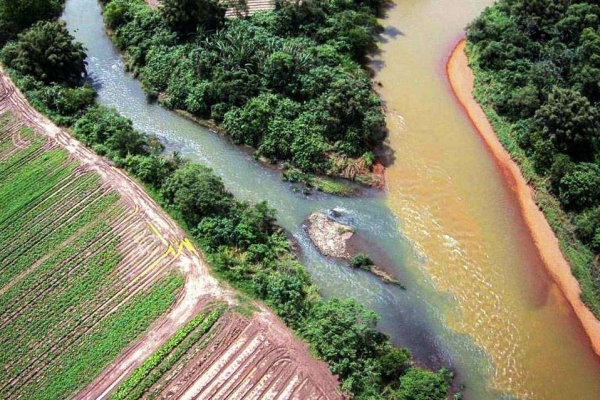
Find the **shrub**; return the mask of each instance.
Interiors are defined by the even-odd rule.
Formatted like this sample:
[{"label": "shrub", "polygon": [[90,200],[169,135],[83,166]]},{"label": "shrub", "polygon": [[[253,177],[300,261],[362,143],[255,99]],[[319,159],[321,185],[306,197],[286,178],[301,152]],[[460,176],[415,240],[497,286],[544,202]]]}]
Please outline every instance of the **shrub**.
[{"label": "shrub", "polygon": [[8,44],[2,51],[2,60],[9,67],[24,75],[31,75],[36,79],[48,83],[71,83],[78,84],[82,82],[85,71],[85,59],[86,55],[82,44],[76,42],[66,28],[64,21],[55,22],[39,22],[31,28],[20,35],[16,41]]},{"label": "shrub", "polygon": [[374,264],[371,258],[367,255],[363,253],[360,253],[356,255],[350,260],[350,265],[355,268],[359,268],[367,270],[370,270],[373,266]]}]

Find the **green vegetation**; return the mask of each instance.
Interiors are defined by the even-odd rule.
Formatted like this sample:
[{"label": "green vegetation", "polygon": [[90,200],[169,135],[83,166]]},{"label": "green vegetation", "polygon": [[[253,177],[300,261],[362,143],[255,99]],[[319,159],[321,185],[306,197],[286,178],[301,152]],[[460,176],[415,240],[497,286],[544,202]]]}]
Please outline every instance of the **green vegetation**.
[{"label": "green vegetation", "polygon": [[207,315],[202,313],[194,318],[183,327],[178,330],[174,335],[143,363],[120,385],[117,390],[110,398],[110,400],[132,400],[141,398],[144,393],[149,389],[195,344],[209,331],[221,315],[223,310],[219,309]]},{"label": "green vegetation", "polygon": [[222,27],[225,21],[225,15],[226,7],[221,3],[214,0],[163,0],[162,5],[161,12],[164,18],[171,29],[181,35],[195,34],[198,30],[211,31]]},{"label": "green vegetation", "polygon": [[80,86],[71,87],[68,85],[54,83],[47,85],[41,81],[37,80],[30,76],[23,76],[17,73],[13,70],[10,70],[11,76],[28,99],[33,106],[55,121],[59,125],[68,126],[74,123],[82,114],[85,109],[94,103],[96,93],[89,83],[85,83]]},{"label": "green vegetation", "polygon": [[367,270],[371,270],[374,265],[374,264],[371,258],[367,255],[363,253],[360,253],[356,255],[350,260],[350,265],[355,268],[361,268]]},{"label": "green vegetation", "polygon": [[[0,333],[0,361],[4,367],[0,381],[0,397],[7,398],[17,395],[30,399],[50,399],[65,398],[87,384],[154,321],[170,307],[183,283],[181,276],[169,276],[147,290],[142,290],[126,301],[127,294],[131,294],[116,269],[123,257],[118,250],[119,238],[112,228],[122,219],[125,210],[118,200],[118,196],[101,188],[97,176],[91,173],[74,173],[76,165],[64,150],[44,150],[45,140],[24,128],[20,133],[21,140],[31,141],[29,146],[9,153],[3,152],[0,160],[0,309],[2,317]],[[14,117],[3,115],[0,119],[0,144],[12,143]]]},{"label": "green vegetation", "polygon": [[[202,246],[214,271],[238,288],[270,305],[279,316],[302,337],[310,343],[316,356],[328,362],[333,372],[340,375],[345,390],[356,398],[377,399],[393,398],[401,387],[400,377],[413,368],[408,351],[396,349],[390,344],[389,338],[376,330],[377,316],[352,299],[342,301],[337,299],[322,300],[318,294],[318,290],[294,254],[286,235],[275,223],[275,212],[264,202],[252,204],[235,200],[225,189],[221,180],[208,168],[193,163],[185,163],[163,180],[162,186],[153,186],[152,190],[159,193],[159,201],[171,212]],[[426,385],[447,394],[450,375],[444,372],[442,382],[431,372],[431,378]],[[404,384],[410,386],[413,378],[407,377]],[[431,399],[444,399],[446,395],[439,397],[432,396]],[[401,362],[400,366],[391,367],[395,362]],[[418,388],[419,382],[412,385]]]},{"label": "green vegetation", "polygon": [[131,121],[119,115],[115,110],[100,106],[95,106],[88,109],[82,117],[78,119],[73,128],[75,135],[82,140],[85,145],[92,147],[99,155],[106,155],[113,159],[121,159],[127,156],[133,156],[161,151],[163,147],[159,144],[153,147],[151,142],[147,141],[144,135],[134,129]]},{"label": "green vegetation", "polygon": [[44,22],[40,21],[30,29],[19,35],[18,40],[10,43],[5,46],[2,53],[2,62],[21,74],[33,76],[45,83],[81,83],[85,70],[85,52],[82,45],[73,41],[72,37],[67,30],[64,22]]},{"label": "green vegetation", "polygon": [[212,119],[223,127],[234,142],[256,148],[256,156],[274,162],[284,159],[303,172],[317,173],[354,179],[358,173],[367,174],[374,160],[371,149],[382,142],[385,135],[385,123],[380,100],[372,89],[368,74],[362,66],[368,53],[375,45],[375,35],[381,29],[375,17],[383,1],[364,2],[351,0],[287,2],[278,2],[275,11],[260,13],[251,17],[224,20],[224,10],[213,0],[169,0],[157,11],[147,6],[143,0],[112,0],[107,2],[104,13],[107,24],[113,31],[116,44],[127,52],[129,67],[139,74],[148,93],[155,97],[160,94],[165,105],[171,108],[182,109],[203,120]]},{"label": "green vegetation", "polygon": [[600,6],[592,1],[569,2],[554,0],[544,0],[533,2],[518,0],[502,0],[488,9],[468,28],[468,52],[476,77],[476,96],[484,107],[502,142],[521,165],[524,174],[536,187],[536,199],[560,240],[561,247],[582,287],[582,300],[600,317],[600,49]]},{"label": "green vegetation", "polygon": [[58,17],[62,11],[65,0],[0,0],[0,46],[16,36],[20,32],[41,20],[50,20]]},{"label": "green vegetation", "polygon": [[[376,383],[382,379],[381,363],[377,362],[382,352],[380,346],[386,342],[382,335],[375,328],[378,319],[374,312],[366,310],[352,300],[331,299],[325,302],[319,302],[312,308],[310,316],[303,325],[301,329],[302,336],[306,338],[312,344],[317,355],[329,363],[331,371],[339,376],[343,383],[344,388],[354,393],[361,393],[364,397],[376,395],[380,392],[381,386]],[[397,380],[400,376],[392,376],[392,381]]]},{"label": "green vegetation", "polygon": [[448,370],[442,370],[436,373],[419,368],[413,368],[400,378],[400,385],[395,394],[396,398],[400,400],[420,400],[445,399],[448,388],[447,379]]},{"label": "green vegetation", "polygon": [[56,20],[62,11],[65,0],[0,0],[0,47],[4,46],[0,55],[3,64],[10,69],[12,77],[34,106],[49,116],[60,125],[70,125],[94,102],[95,92],[89,84],[84,83],[85,67],[85,53],[81,44],[74,42],[64,23]]},{"label": "green vegetation", "polygon": [[[295,167],[291,167],[288,163],[283,163],[283,171],[282,178],[285,182],[296,183],[303,185],[303,192],[310,195],[312,187],[313,188],[321,192],[338,196],[349,196],[355,194],[358,189],[356,185],[348,181],[337,178],[322,176],[316,176],[312,174],[303,172]],[[298,187],[293,186],[293,190],[298,190]],[[365,184],[369,184],[369,182],[365,182]]]},{"label": "green vegetation", "polygon": [[82,45],[74,42],[72,37],[66,29],[64,22],[45,22],[41,21],[22,33],[13,41],[5,45],[0,55],[1,60],[10,70],[12,77],[34,106],[62,125],[70,125],[76,121],[88,107],[94,103],[95,92],[91,86],[84,82],[85,68],[85,53]]},{"label": "green vegetation", "polygon": [[161,316],[165,314],[176,299],[176,295],[184,284],[181,275],[171,275],[155,283],[149,290],[138,293],[113,313],[102,320],[81,341],[63,355],[63,364],[51,366],[44,375],[48,383],[37,382],[37,387],[24,392],[25,398],[54,400],[58,398],[66,398],[84,387],[118,356],[122,351],[144,332],[148,330],[151,324]]},{"label": "green vegetation", "polygon": [[210,168],[197,164],[188,164],[183,168],[179,169],[167,178],[162,186],[162,196],[165,202],[170,205],[175,205],[191,226],[195,226],[206,218],[227,215],[230,211],[232,206],[231,195],[227,193],[221,179],[216,176]]},{"label": "green vegetation", "polygon": [[[247,20],[226,21],[223,28],[213,33],[199,19],[197,33],[173,32],[166,18],[139,1],[114,0],[105,7],[106,20],[150,90],[167,94],[166,104],[229,123],[235,141],[255,146],[263,156],[290,160],[297,168],[351,177],[374,161],[369,149],[382,139],[383,117],[365,71],[357,63],[372,44],[372,33],[378,29],[374,14],[379,2],[307,1],[300,4],[279,5],[276,12],[264,13]],[[323,358],[342,379],[344,389],[356,399],[395,399],[420,385],[419,381],[445,394],[448,390],[447,380],[423,379],[414,370],[408,351],[394,348],[387,337],[376,330],[377,316],[353,300],[322,299],[303,266],[298,261],[284,232],[275,223],[275,213],[265,202],[254,204],[235,200],[211,169],[179,159],[178,155],[160,156],[160,143],[133,129],[132,124],[112,110],[95,104],[92,88],[69,78],[47,78],[59,76],[42,68],[25,69],[8,54],[28,40],[27,31],[1,52],[15,80],[32,103],[56,121],[73,127],[73,134],[143,182],[157,199],[202,245],[216,273],[246,293],[269,304],[283,320],[310,343],[316,356]],[[81,314],[100,301],[117,300],[118,283],[108,278],[121,257],[116,251],[116,238],[107,234],[96,238],[119,212],[110,207],[117,199],[94,190],[94,183],[78,182],[80,193],[103,198],[89,207],[96,212],[86,221],[92,232],[61,248],[64,239],[44,239],[42,251],[32,252],[38,261],[48,251],[58,252],[35,271],[60,274],[70,270],[65,256],[87,254],[75,246],[91,246],[98,256],[90,259],[91,272],[65,280],[50,307],[55,314],[38,316],[43,328],[25,333],[29,335],[64,335],[71,330],[60,307],[77,307],[72,321],[81,321]],[[69,349],[70,359],[51,368],[41,381],[33,380],[48,398],[64,398],[94,376],[171,303],[182,278],[172,278],[117,311],[99,322],[88,336],[71,335],[68,340],[81,340],[81,346]],[[159,362],[160,356],[149,359],[123,390],[135,396],[172,364],[195,335],[203,333],[202,325],[187,336],[183,332],[166,344],[161,354],[170,353]],[[44,187],[31,177],[48,176],[61,170],[43,165],[18,179],[2,171],[12,169],[12,164],[0,163],[0,178],[17,185],[20,181],[30,190]],[[79,210],[68,200],[45,210],[46,218],[26,219],[9,232],[37,232],[33,225],[55,218]],[[7,349],[3,359],[23,363],[48,347],[22,348],[32,341],[26,341]],[[7,208],[5,233],[18,221],[9,217],[8,210],[29,209],[45,199],[54,204],[58,197],[35,195]],[[18,297],[15,290],[35,296],[36,291],[15,286],[4,294]],[[270,137],[256,129],[255,119],[269,125]],[[3,330],[17,341],[24,328]],[[264,116],[265,104],[279,111],[271,117]],[[41,285],[51,285],[55,280],[38,278]],[[37,151],[34,143],[19,154]],[[95,284],[84,284],[89,273]],[[9,195],[2,185],[0,199]],[[18,386],[5,386],[2,390],[18,390]],[[74,46],[60,46],[70,54]],[[334,347],[324,346],[323,341],[339,344]],[[282,146],[279,136],[292,146]],[[34,33],[42,24],[30,28]],[[66,224],[68,236],[74,234]],[[55,269],[62,259],[65,265]]]}]

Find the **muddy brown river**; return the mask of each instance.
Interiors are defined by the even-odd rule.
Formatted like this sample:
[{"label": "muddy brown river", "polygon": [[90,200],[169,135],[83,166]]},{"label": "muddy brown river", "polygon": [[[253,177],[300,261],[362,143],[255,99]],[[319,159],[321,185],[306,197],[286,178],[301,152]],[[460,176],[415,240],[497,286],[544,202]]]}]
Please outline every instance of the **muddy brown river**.
[{"label": "muddy brown river", "polygon": [[[437,289],[448,294],[448,300],[443,312],[446,324],[453,330],[472,338],[489,358],[490,387],[513,393],[516,398],[548,400],[553,399],[600,399],[600,370],[597,358],[564,296],[548,276],[539,257],[514,195],[484,144],[453,97],[445,75],[446,59],[464,28],[490,1],[460,0],[404,0],[396,2],[382,22],[386,29],[374,66],[378,69],[377,79],[383,84],[381,91],[388,107],[389,145],[393,150],[394,164],[387,170],[388,193],[387,204],[402,223],[403,232],[423,261],[420,266],[432,279]],[[476,398],[489,398],[482,393]]]}]

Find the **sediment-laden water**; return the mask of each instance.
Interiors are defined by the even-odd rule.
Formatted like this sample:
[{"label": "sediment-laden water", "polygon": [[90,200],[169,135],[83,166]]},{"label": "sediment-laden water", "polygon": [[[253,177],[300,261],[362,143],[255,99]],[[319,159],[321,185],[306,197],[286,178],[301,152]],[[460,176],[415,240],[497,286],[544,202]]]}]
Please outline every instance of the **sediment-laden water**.
[{"label": "sediment-laden water", "polygon": [[558,287],[549,278],[523,219],[515,196],[504,176],[450,92],[445,74],[446,59],[464,28],[490,1],[460,0],[446,1],[398,0],[383,22],[387,28],[382,40],[381,51],[374,63],[388,109],[389,142],[395,161],[387,172],[388,191],[387,204],[403,223],[403,232],[424,260],[422,267],[434,282],[437,289],[448,294],[450,299],[444,313],[444,320],[448,327],[473,339],[490,358],[489,372],[492,387],[514,393],[517,398],[545,399],[600,399],[600,370],[598,362],[579,323]]}]

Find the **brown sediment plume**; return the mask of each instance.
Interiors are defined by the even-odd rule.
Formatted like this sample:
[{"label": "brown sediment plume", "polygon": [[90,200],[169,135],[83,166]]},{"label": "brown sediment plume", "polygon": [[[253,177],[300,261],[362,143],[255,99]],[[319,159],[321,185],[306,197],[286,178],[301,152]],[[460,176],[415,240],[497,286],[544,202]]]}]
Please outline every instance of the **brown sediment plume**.
[{"label": "brown sediment plume", "polygon": [[474,75],[469,66],[465,50],[466,41],[462,39],[457,43],[448,60],[446,67],[446,73],[453,92],[457,100],[463,108],[477,132],[478,132],[500,167],[510,186],[516,194],[521,211],[544,265],[570,304],[582,325],[589,339],[596,354],[600,355],[600,322],[581,300],[579,283],[572,274],[570,266],[560,249],[558,240],[544,215],[535,202],[533,189],[527,183],[519,167],[498,139],[482,108],[473,97],[472,93],[474,82]]}]

